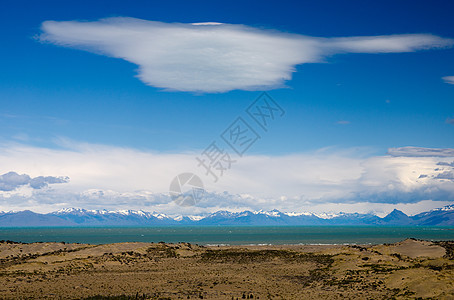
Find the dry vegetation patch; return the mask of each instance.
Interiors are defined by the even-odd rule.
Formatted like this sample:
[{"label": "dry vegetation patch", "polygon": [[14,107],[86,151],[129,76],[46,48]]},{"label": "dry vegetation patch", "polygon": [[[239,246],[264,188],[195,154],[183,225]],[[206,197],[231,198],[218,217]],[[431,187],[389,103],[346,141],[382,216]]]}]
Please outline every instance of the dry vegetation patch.
[{"label": "dry vegetation patch", "polygon": [[154,243],[127,243],[103,245],[90,245],[55,243],[22,244],[7,242],[0,243],[0,298],[11,299],[24,298],[37,299],[251,299],[454,299],[454,275],[453,242],[430,242],[411,240],[391,245],[318,247],[312,246],[276,246],[206,247],[182,243],[176,244]]}]

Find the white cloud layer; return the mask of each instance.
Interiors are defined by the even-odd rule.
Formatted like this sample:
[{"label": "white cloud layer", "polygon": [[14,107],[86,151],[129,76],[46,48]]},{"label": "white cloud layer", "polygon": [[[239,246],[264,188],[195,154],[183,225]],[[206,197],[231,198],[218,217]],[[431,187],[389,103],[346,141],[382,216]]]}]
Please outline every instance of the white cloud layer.
[{"label": "white cloud layer", "polygon": [[[20,210],[51,211],[64,207],[79,207],[91,209],[141,209],[169,213],[183,213],[192,214],[224,210],[263,209],[267,210],[276,209],[289,212],[294,211],[340,210],[347,211],[387,211],[394,207],[399,207],[410,213],[447,204],[454,200],[454,155],[441,157],[428,156],[416,157],[412,155],[366,157],[356,150],[329,151],[323,150],[315,152],[281,156],[246,156],[239,159],[216,184],[211,177],[204,176],[204,170],[198,167],[195,158],[198,153],[167,154],[140,151],[132,149],[86,144],[66,143],[66,149],[54,149],[40,148],[17,144],[0,146],[0,173],[12,171],[38,177],[50,174],[72,178],[70,182],[36,189],[23,185],[14,190],[0,192],[0,210]],[[182,172],[194,172],[201,177],[208,192],[206,197],[195,207],[181,207],[172,202],[168,194],[169,185],[174,177]]]},{"label": "white cloud layer", "polygon": [[274,30],[264,30],[242,25],[214,23],[195,23],[191,24],[155,22],[132,18],[117,17],[91,22],[69,21],[60,22],[46,21],[42,23],[42,34],[38,37],[41,41],[84,50],[100,54],[123,59],[139,66],[138,77],[148,85],[171,90],[199,92],[224,92],[235,89],[248,90],[265,90],[283,86],[286,80],[290,80],[297,64],[322,62],[327,56],[339,53],[397,53],[448,47],[454,45],[454,40],[427,34],[411,34],[380,36],[329,38],[320,38],[279,32]]}]

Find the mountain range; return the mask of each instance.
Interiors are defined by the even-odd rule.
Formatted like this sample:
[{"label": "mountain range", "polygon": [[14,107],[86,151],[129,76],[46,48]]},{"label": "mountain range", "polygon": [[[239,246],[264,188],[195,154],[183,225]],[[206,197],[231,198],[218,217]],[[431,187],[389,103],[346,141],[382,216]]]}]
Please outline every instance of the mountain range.
[{"label": "mountain range", "polygon": [[250,211],[236,212],[220,211],[204,216],[177,216],[172,217],[161,213],[130,210],[111,211],[105,210],[88,210],[76,208],[69,208],[46,214],[41,214],[30,211],[8,212],[0,212],[0,227],[81,226],[153,226],[188,225],[229,225],[234,226],[243,225],[266,226],[305,225],[338,225],[409,226],[454,226],[454,204],[415,215],[411,217],[396,209],[383,218],[373,214],[348,213],[330,214],[302,213],[284,213],[277,210],[267,211]]}]

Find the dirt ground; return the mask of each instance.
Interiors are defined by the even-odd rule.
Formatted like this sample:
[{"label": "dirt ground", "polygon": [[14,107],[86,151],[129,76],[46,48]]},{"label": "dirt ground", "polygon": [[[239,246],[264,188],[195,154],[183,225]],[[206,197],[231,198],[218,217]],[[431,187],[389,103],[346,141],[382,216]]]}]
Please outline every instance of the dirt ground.
[{"label": "dirt ground", "polygon": [[244,246],[204,247],[185,243],[175,244],[153,243],[126,243],[99,245],[52,243],[23,244],[8,242],[0,242],[0,298],[7,299],[215,299],[454,299],[454,242],[441,242],[435,243],[409,239],[396,244],[369,246]]}]

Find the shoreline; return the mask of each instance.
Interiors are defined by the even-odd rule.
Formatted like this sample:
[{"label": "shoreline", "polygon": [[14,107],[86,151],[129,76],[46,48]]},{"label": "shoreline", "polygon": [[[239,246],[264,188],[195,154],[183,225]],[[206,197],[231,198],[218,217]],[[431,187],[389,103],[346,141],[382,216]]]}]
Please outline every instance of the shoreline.
[{"label": "shoreline", "polygon": [[[390,245],[395,243],[250,243],[246,244],[210,243],[205,244],[201,243],[181,242],[176,243],[163,241],[157,242],[151,242],[131,241],[123,242],[101,243],[79,243],[60,241],[61,242],[53,241],[48,241],[26,242],[7,240],[0,240],[0,244],[26,245],[35,244],[64,244],[62,245],[70,244],[94,246],[125,244],[143,243],[152,245],[157,244],[173,245],[182,244],[191,244],[199,247],[214,248],[224,247],[233,248],[264,247],[262,248],[279,247],[286,248],[310,246],[318,246],[322,247],[327,246],[363,246],[367,247],[383,245]],[[410,237],[402,240],[401,242],[405,240],[410,240],[433,243],[435,244],[443,242],[454,243],[454,239],[440,240],[432,240],[412,238]]]}]

